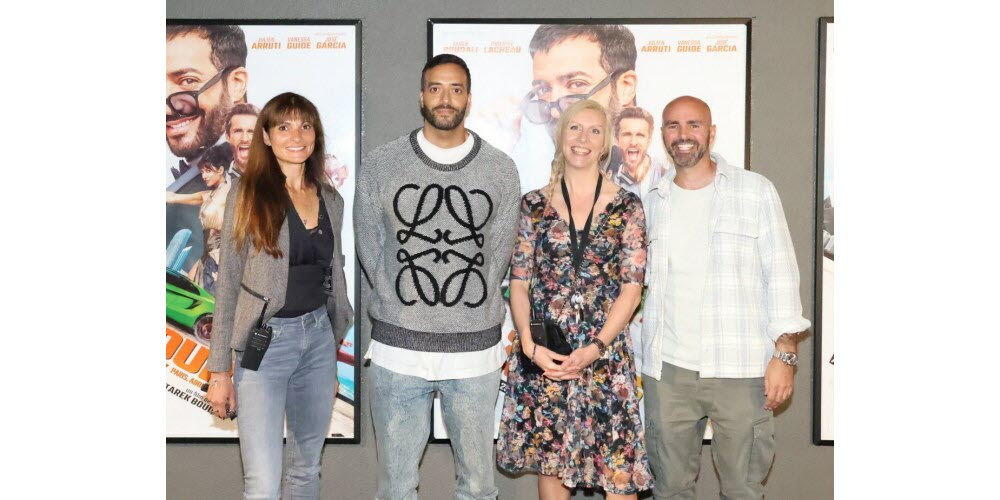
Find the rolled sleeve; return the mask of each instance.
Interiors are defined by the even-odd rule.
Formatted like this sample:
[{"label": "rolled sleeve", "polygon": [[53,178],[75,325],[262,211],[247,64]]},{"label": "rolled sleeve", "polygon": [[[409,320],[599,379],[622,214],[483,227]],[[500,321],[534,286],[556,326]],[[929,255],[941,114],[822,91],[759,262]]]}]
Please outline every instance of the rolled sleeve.
[{"label": "rolled sleeve", "polygon": [[778,193],[770,181],[764,180],[761,184],[759,221],[760,231],[759,246],[764,283],[768,317],[767,335],[774,342],[783,334],[801,332],[809,328],[812,323],[802,316],[802,307],[800,295],[800,278],[792,241]]}]

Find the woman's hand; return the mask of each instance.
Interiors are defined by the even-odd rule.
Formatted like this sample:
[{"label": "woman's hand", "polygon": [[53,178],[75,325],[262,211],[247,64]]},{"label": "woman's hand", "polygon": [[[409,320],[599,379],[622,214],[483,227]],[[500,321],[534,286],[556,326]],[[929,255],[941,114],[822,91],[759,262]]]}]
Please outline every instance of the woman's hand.
[{"label": "woman's hand", "polygon": [[525,353],[533,355],[529,356],[533,363],[543,370],[543,375],[554,380],[565,380],[562,378],[558,378],[554,375],[560,373],[562,364],[567,358],[567,356],[558,354],[545,347],[532,344],[531,349]]},{"label": "woman's hand", "polygon": [[553,353],[552,354],[561,358],[561,362],[552,369],[547,369],[544,374],[547,378],[563,381],[581,378],[583,374],[583,369],[589,366],[600,357],[600,353],[595,345],[592,350],[589,345],[582,348],[577,349],[567,356],[563,356]]},{"label": "woman's hand", "polygon": [[571,378],[580,378],[584,369],[592,365],[601,355],[599,348],[594,344],[589,344],[573,351],[562,364],[561,368],[563,372]]},{"label": "woman's hand", "polygon": [[210,377],[209,386],[206,398],[212,406],[212,413],[221,419],[232,418],[236,417],[237,402],[236,397],[236,393],[232,379],[228,373],[218,372],[212,372]]}]

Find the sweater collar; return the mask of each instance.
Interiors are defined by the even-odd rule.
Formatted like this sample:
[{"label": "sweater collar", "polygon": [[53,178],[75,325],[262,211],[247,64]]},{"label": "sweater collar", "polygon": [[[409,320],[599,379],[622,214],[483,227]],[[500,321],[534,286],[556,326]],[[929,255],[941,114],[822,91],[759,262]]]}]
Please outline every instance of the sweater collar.
[{"label": "sweater collar", "polygon": [[443,164],[435,162],[425,154],[418,144],[417,135],[423,128],[417,128],[409,134],[409,141],[412,148],[423,163],[436,170],[449,172],[460,170],[471,162],[477,155],[481,147],[482,142],[480,137],[472,130],[466,129],[473,138],[474,142],[471,150],[463,159],[456,163],[452,164]]}]

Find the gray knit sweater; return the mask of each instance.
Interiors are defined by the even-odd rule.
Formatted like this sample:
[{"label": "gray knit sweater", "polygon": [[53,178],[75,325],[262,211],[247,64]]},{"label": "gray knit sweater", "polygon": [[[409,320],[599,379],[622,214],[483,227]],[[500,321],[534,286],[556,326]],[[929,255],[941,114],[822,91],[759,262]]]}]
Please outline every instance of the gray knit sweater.
[{"label": "gray knit sweater", "polygon": [[519,177],[513,160],[471,131],[475,143],[469,154],[457,164],[438,164],[425,155],[417,143],[418,129],[372,151],[365,159],[358,175],[354,206],[354,222],[358,257],[372,290],[366,305],[372,321],[372,339],[391,346],[424,352],[469,352],[488,348],[499,342],[505,309],[500,285],[508,269],[517,232],[520,191]]}]

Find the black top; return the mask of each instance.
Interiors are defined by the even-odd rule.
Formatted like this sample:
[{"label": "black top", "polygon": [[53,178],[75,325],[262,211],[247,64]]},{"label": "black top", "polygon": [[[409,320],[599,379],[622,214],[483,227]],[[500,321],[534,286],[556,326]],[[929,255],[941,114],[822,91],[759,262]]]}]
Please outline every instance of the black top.
[{"label": "black top", "polygon": [[334,236],[323,199],[317,188],[319,199],[319,214],[317,227],[307,229],[290,199],[286,216],[289,227],[289,271],[285,305],[274,316],[283,318],[300,316],[325,305],[327,298],[324,288],[324,276],[329,270],[334,247]]}]

